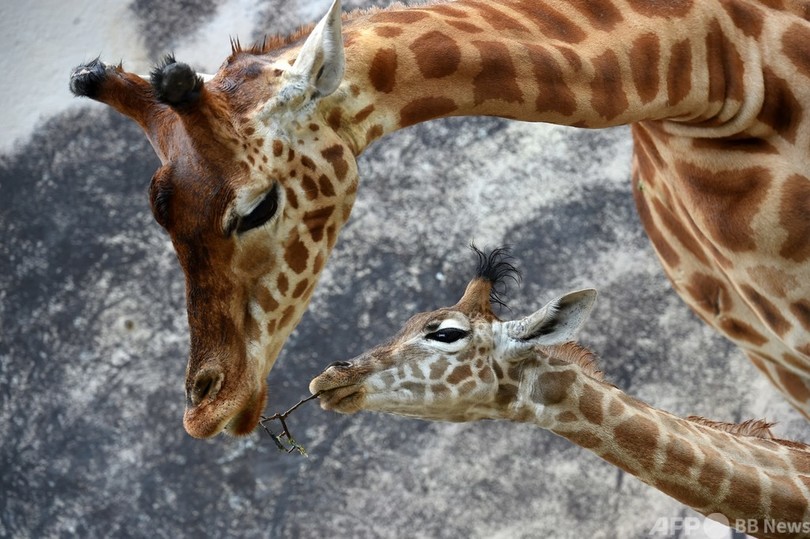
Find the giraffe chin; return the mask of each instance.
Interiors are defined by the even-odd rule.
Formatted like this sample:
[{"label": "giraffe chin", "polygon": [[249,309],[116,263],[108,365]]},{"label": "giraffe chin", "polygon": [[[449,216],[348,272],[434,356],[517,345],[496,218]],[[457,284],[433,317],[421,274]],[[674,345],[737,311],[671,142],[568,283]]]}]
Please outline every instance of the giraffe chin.
[{"label": "giraffe chin", "polygon": [[321,390],[319,398],[320,404],[322,409],[336,412],[344,414],[353,414],[360,411],[363,407],[366,395],[366,391],[364,387],[358,384],[354,384],[346,386],[340,387],[325,390]]},{"label": "giraffe chin", "polygon": [[[214,437],[222,432],[232,436],[242,436],[250,434],[258,425],[265,407],[267,399],[266,385],[262,384],[261,389],[248,397],[244,404],[234,406],[233,403],[223,402],[213,402],[194,408],[186,408],[183,421],[186,432],[194,438],[203,439]],[[235,409],[236,413],[229,413]]]}]

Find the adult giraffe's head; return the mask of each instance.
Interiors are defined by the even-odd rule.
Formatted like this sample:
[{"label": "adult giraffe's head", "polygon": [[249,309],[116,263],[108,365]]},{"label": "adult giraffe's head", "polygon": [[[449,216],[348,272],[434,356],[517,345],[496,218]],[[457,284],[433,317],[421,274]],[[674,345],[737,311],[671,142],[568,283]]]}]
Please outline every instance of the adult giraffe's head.
[{"label": "adult giraffe's head", "polygon": [[189,435],[209,438],[223,430],[238,435],[254,430],[266,402],[266,378],[282,346],[303,313],[342,225],[348,220],[357,185],[357,169],[352,151],[323,117],[320,99],[328,95],[340,100],[344,63],[339,0],[335,1],[325,18],[315,27],[302,46],[294,37],[245,50],[234,44],[233,52],[215,76],[205,79],[170,57],[154,70],[150,80],[95,60],[72,71],[71,91],[109,105],[139,123],[163,164],[153,176],[149,190],[152,209],[157,222],[168,231],[185,274],[190,346],[186,383],[187,405],[183,422]]}]

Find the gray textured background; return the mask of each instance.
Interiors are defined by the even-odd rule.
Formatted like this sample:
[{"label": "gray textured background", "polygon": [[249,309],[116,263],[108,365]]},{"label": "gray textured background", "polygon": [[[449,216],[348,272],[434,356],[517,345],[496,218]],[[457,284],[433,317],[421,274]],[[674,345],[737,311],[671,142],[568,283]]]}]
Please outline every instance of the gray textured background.
[{"label": "gray textured background", "polygon": [[[692,517],[696,514],[562,439],[529,426],[497,422],[458,425],[429,423],[372,414],[342,417],[308,404],[292,416],[290,426],[311,457],[280,454],[265,435],[197,441],[185,435],[181,423],[187,338],[182,277],[167,237],[151,218],[145,190],[158,161],[137,126],[103,106],[68,95],[69,69],[97,55],[141,73],[168,50],[203,71],[214,71],[227,54],[230,34],[249,42],[264,33],[286,32],[319,16],[328,1],[230,0],[71,2],[41,0],[0,5],[0,125],[0,537],[176,537],[181,536],[364,537],[648,537],[660,518]],[[639,225],[629,190],[629,129],[589,131],[478,118],[432,122],[397,133],[373,145],[360,159],[362,182],[357,203],[308,311],[270,375],[270,412],[279,411],[306,395],[307,382],[329,362],[350,357],[392,334],[412,313],[456,302],[475,263],[466,246],[473,238],[480,247],[512,245],[525,281],[509,298],[514,316],[523,315],[565,290],[593,285],[601,291],[598,305],[581,338],[600,355],[607,378],[629,393],[668,411],[734,421],[752,417],[776,419],[778,435],[810,441],[810,429],[735,349],[703,325],[672,292]],[[347,0],[347,9],[373,3]]]}]

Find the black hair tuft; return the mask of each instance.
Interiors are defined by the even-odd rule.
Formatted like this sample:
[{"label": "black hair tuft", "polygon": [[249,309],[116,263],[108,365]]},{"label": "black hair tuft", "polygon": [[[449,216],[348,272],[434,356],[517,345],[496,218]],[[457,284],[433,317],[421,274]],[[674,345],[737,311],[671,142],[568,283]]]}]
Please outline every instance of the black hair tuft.
[{"label": "black hair tuft", "polygon": [[151,72],[150,81],[154,92],[158,100],[175,108],[185,108],[195,103],[199,99],[203,86],[203,80],[186,63],[178,63],[173,54],[168,54],[162,60]]},{"label": "black hair tuft", "polygon": [[478,257],[478,265],[476,271],[476,278],[482,279],[490,282],[492,285],[490,293],[490,300],[492,304],[496,304],[504,308],[508,308],[502,297],[506,293],[508,280],[512,280],[519,285],[521,278],[520,272],[513,264],[514,258],[509,251],[509,247],[505,247],[497,248],[488,253],[481,251],[473,243],[469,247],[475,252]]}]

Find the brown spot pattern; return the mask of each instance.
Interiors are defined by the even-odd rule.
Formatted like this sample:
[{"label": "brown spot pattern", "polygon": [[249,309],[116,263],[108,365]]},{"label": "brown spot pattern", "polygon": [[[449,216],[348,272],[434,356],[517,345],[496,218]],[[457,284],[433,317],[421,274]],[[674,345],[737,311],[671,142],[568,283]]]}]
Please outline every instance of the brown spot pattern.
[{"label": "brown spot pattern", "polygon": [[707,56],[707,64],[709,79],[709,101],[714,102],[727,100],[741,101],[744,95],[743,78],[745,74],[745,68],[741,57],[734,44],[729,41],[718,21],[714,20],[711,24],[706,39],[706,49],[713,52]]},{"label": "brown spot pattern", "polygon": [[277,288],[281,294],[286,294],[289,286],[289,282],[287,276],[282,273],[277,276]]},{"label": "brown spot pattern", "polygon": [[404,106],[400,112],[400,126],[405,127],[450,114],[458,108],[456,103],[452,99],[444,97],[425,97],[415,99]]},{"label": "brown spot pattern", "polygon": [[452,26],[457,29],[467,33],[479,33],[483,32],[483,29],[475,25],[465,21],[459,21],[449,20],[451,21],[446,21],[448,25]]},{"label": "brown spot pattern", "polygon": [[315,242],[319,242],[323,239],[324,229],[331,218],[334,211],[335,207],[330,205],[322,208],[306,212],[303,218],[303,222],[307,227],[312,238]]},{"label": "brown spot pattern", "polygon": [[477,106],[489,99],[495,99],[510,102],[523,102],[522,93],[517,83],[517,74],[508,48],[502,43],[487,41],[473,41],[472,43],[479,51],[481,58],[481,70],[473,81],[474,87],[474,101]]},{"label": "brown spot pattern", "polygon": [[658,67],[661,55],[659,38],[653,34],[649,33],[634,39],[629,55],[634,85],[642,103],[649,103],[659,94],[659,72]]},{"label": "brown spot pattern", "polygon": [[712,316],[718,316],[727,310],[731,305],[731,297],[725,284],[721,281],[713,276],[700,273],[694,273],[691,278],[689,284],[685,287],[687,291],[692,297],[696,306],[707,313]]},{"label": "brown spot pattern", "polygon": [[355,114],[354,119],[355,122],[361,122],[365,120],[375,110],[375,106],[372,104],[362,109],[357,113]]},{"label": "brown spot pattern", "polygon": [[437,5],[431,6],[431,10],[436,13],[452,17],[463,18],[467,18],[468,14],[464,10],[444,4]]},{"label": "brown spot pattern", "polygon": [[399,36],[403,31],[401,28],[394,26],[384,25],[382,26],[378,26],[374,28],[374,32],[381,37],[386,38],[391,38]]},{"label": "brown spot pattern", "polygon": [[689,477],[693,466],[696,460],[696,456],[692,447],[689,443],[684,441],[679,437],[672,436],[666,448],[664,465],[663,469],[667,471],[668,475],[679,477]]},{"label": "brown spot pattern", "polygon": [[634,417],[618,425],[614,431],[614,438],[619,447],[629,456],[638,462],[643,469],[650,470],[654,468],[654,456],[658,441],[659,434],[657,425],[650,420],[643,417]]},{"label": "brown spot pattern", "polygon": [[396,82],[396,72],[398,63],[396,50],[392,48],[386,48],[384,49],[379,49],[372,60],[369,72],[369,78],[372,85],[378,92],[389,93],[394,89]]},{"label": "brown spot pattern", "polygon": [[324,266],[324,262],[325,262],[323,253],[319,252],[317,255],[313,264],[313,272],[315,275],[319,275]]},{"label": "brown spot pattern", "polygon": [[710,236],[719,244],[735,252],[754,250],[757,245],[751,225],[751,218],[759,209],[766,196],[771,180],[770,172],[761,166],[738,170],[711,171],[681,161],[675,165],[683,181],[681,185],[688,194],[691,204],[706,217],[705,226]]},{"label": "brown spot pattern", "polygon": [[757,8],[752,5],[741,2],[720,2],[721,6],[725,9],[733,22],[745,35],[756,38],[760,37],[763,27],[763,13]]},{"label": "brown spot pattern", "polygon": [[299,238],[297,238],[288,243],[284,256],[286,262],[292,271],[299,274],[304,272],[306,268],[309,253],[307,248],[303,241]]},{"label": "brown spot pattern", "polygon": [[734,501],[735,510],[739,510],[740,514],[755,515],[762,514],[762,509],[760,505],[761,496],[760,481],[757,470],[755,468],[736,462],[733,468],[733,473],[730,479],[727,499]]},{"label": "brown spot pattern", "polygon": [[327,122],[333,130],[339,130],[342,124],[342,116],[343,114],[341,108],[333,108],[330,112],[327,118]]},{"label": "brown spot pattern", "polygon": [[573,431],[571,432],[559,432],[565,437],[580,447],[591,449],[599,446],[602,442],[598,435],[587,431]]},{"label": "brown spot pattern", "polygon": [[510,384],[501,384],[499,387],[495,398],[497,403],[502,406],[513,402],[516,397],[518,391],[518,387],[514,385]]},{"label": "brown spot pattern", "polygon": [[750,302],[753,308],[765,322],[769,328],[781,336],[791,329],[791,325],[782,315],[774,304],[749,285],[745,284],[741,286],[741,291]]},{"label": "brown spot pattern", "polygon": [[810,41],[810,30],[805,24],[795,23],[787,28],[782,38],[782,52],[793,64],[799,72],[810,78],[810,49],[807,45]]},{"label": "brown spot pattern", "polygon": [[279,322],[279,325],[282,327],[288,326],[293,320],[295,313],[295,306],[290,306],[285,309]]},{"label": "brown spot pattern", "polygon": [[804,403],[810,402],[810,389],[800,376],[784,368],[777,364],[773,368],[778,378],[779,385],[785,389],[791,396],[799,402]]},{"label": "brown spot pattern", "polygon": [[631,8],[638,13],[648,17],[660,17],[665,18],[682,17],[689,13],[694,0],[668,0],[664,2],[651,2],[648,0],[628,0]]},{"label": "brown spot pattern", "polygon": [[560,422],[574,422],[578,420],[577,415],[570,411],[567,410],[557,415],[556,420]]},{"label": "brown spot pattern", "polygon": [[523,14],[527,19],[535,24],[540,30],[545,38],[558,40],[570,43],[578,43],[584,40],[586,35],[583,29],[578,26],[564,15],[551,7],[532,0],[522,0],[514,4],[514,9]]},{"label": "brown spot pattern", "polygon": [[276,310],[279,305],[277,301],[273,298],[270,292],[267,288],[263,286],[259,286],[256,293],[256,298],[260,306],[264,312],[271,312]]},{"label": "brown spot pattern", "polygon": [[767,141],[762,139],[756,138],[720,139],[699,138],[697,139],[692,139],[692,145],[695,149],[706,150],[714,152],[723,152],[734,151],[747,153],[778,154],[777,148]]},{"label": "brown spot pattern", "polygon": [[578,10],[587,18],[594,28],[607,31],[612,30],[623,18],[621,13],[612,2],[605,0],[569,0],[568,4]]},{"label": "brown spot pattern", "polygon": [[552,405],[563,401],[567,396],[570,388],[576,380],[576,373],[571,370],[554,372],[547,372],[540,375],[537,383],[533,388],[531,397],[534,402],[540,403],[546,405]]},{"label": "brown spot pattern", "polygon": [[449,362],[443,358],[435,362],[430,365],[430,380],[440,380],[449,367]]},{"label": "brown spot pattern", "polygon": [[611,120],[626,110],[629,105],[628,100],[623,88],[621,69],[617,55],[612,50],[608,50],[591,61],[595,70],[594,78],[591,83],[592,96],[591,103],[595,111],[606,119]]},{"label": "brown spot pattern", "polygon": [[472,371],[470,365],[462,365],[455,368],[450,374],[447,378],[447,382],[453,385],[457,384],[463,380],[472,376]]},{"label": "brown spot pattern", "polygon": [[684,226],[674,213],[664,206],[662,202],[657,198],[653,200],[653,207],[660,220],[673,236],[698,260],[705,265],[709,265],[709,261],[700,244],[696,239]]},{"label": "brown spot pattern", "polygon": [[275,157],[279,157],[282,155],[283,149],[283,143],[279,140],[274,140],[272,145],[273,149],[273,153]]},{"label": "brown spot pattern", "polygon": [[461,51],[454,39],[447,35],[438,31],[431,31],[417,38],[409,47],[414,54],[417,64],[423,76],[428,79],[445,77],[456,72],[460,64],[461,58]]},{"label": "brown spot pattern", "polygon": [[473,1],[469,2],[469,4],[474,7],[479,12],[480,20],[486,21],[493,29],[498,30],[529,32],[529,29],[517,20],[492,7],[487,2]]},{"label": "brown spot pattern", "polygon": [[329,178],[325,175],[321,175],[318,180],[318,186],[321,192],[324,196],[331,197],[335,196],[335,192],[332,184]]},{"label": "brown spot pattern", "polygon": [[384,133],[382,126],[378,124],[373,125],[368,131],[366,135],[366,139],[367,145],[374,141],[381,137]]},{"label": "brown spot pattern", "polygon": [[721,484],[728,474],[727,469],[724,465],[727,461],[714,449],[710,447],[704,447],[700,449],[704,456],[704,464],[698,477],[698,483],[713,492],[716,490],[717,486]]},{"label": "brown spot pattern", "polygon": [[602,395],[592,388],[591,384],[585,384],[583,388],[579,403],[580,410],[585,418],[590,422],[598,425],[602,423],[603,419],[602,404]]},{"label": "brown spot pattern", "polygon": [[316,166],[314,162],[308,157],[307,156],[303,156],[302,155],[301,160],[302,165],[311,170],[316,170]]},{"label": "brown spot pattern", "polygon": [[807,499],[793,482],[790,476],[785,477],[775,476],[771,474],[767,474],[773,483],[781,485],[780,487],[772,489],[771,496],[771,507],[778,508],[781,519],[786,522],[794,523],[805,522],[805,515],[808,509],[808,503]]},{"label": "brown spot pattern", "polygon": [[527,44],[526,49],[533,68],[533,73],[539,89],[535,104],[537,112],[557,112],[567,117],[576,111],[576,97],[564,80],[564,72],[552,55],[542,47]]},{"label": "brown spot pattern", "polygon": [[790,311],[797,317],[804,328],[810,333],[810,301],[802,299],[790,305]]},{"label": "brown spot pattern", "polygon": [[413,10],[407,11],[382,11],[375,14],[369,19],[373,22],[386,23],[394,23],[400,25],[413,23],[423,19],[428,16],[425,12]]},{"label": "brown spot pattern", "polygon": [[331,164],[339,181],[343,181],[345,178],[349,167],[347,162],[344,158],[344,148],[340,145],[335,145],[326,149],[321,152],[322,156]]},{"label": "brown spot pattern", "polygon": [[672,46],[667,75],[667,88],[669,105],[673,106],[678,104],[688,95],[691,90],[692,56],[690,40],[686,39],[677,43]]},{"label": "brown spot pattern", "polygon": [[763,67],[765,93],[763,105],[757,119],[770,127],[789,142],[794,143],[798,129],[802,122],[803,116],[803,107],[792,91],[787,81],[779,77],[768,67]]},{"label": "brown spot pattern", "polygon": [[319,195],[319,190],[315,180],[308,175],[305,174],[302,179],[301,185],[308,200],[314,200]]},{"label": "brown spot pattern", "polygon": [[638,183],[639,179],[636,175],[633,179],[634,187],[633,194],[639,216],[643,226],[657,253],[667,267],[672,268],[676,267],[680,262],[680,258],[677,253],[667,241],[654,221],[644,194]]},{"label": "brown spot pattern", "polygon": [[769,340],[753,328],[750,324],[732,317],[726,317],[718,322],[718,327],[731,339],[737,341],[744,341],[752,344],[756,346],[760,346]]},{"label": "brown spot pattern", "polygon": [[284,190],[287,194],[287,202],[293,210],[298,210],[298,195],[295,194],[295,189],[289,187]]},{"label": "brown spot pattern", "polygon": [[780,256],[798,262],[805,262],[810,256],[810,210],[810,178],[798,175],[792,175],[785,183],[783,187],[779,217],[780,225],[788,234],[780,250]]},{"label": "brown spot pattern", "polygon": [[[710,498],[705,494],[706,490],[695,488],[688,479],[683,484],[677,481],[684,481],[680,478],[671,480],[667,479],[660,479],[656,481],[656,488],[684,504],[693,507],[706,507],[709,503]],[[711,492],[715,491],[712,488]]]}]

